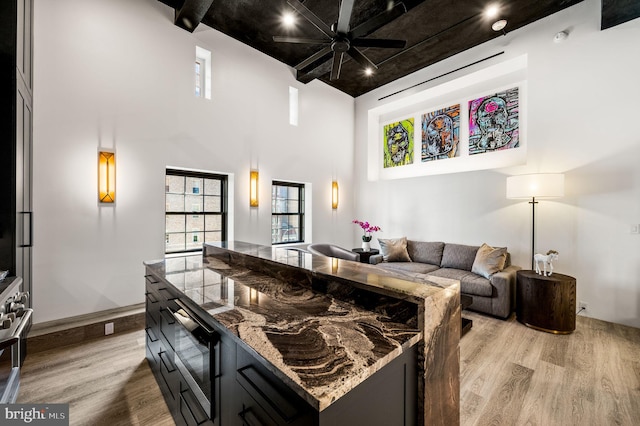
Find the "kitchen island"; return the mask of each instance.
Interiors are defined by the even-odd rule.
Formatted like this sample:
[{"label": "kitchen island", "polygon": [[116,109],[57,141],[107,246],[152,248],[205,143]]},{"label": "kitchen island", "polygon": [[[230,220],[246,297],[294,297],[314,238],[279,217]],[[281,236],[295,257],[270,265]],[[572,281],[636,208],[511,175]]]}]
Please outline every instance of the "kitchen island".
[{"label": "kitchen island", "polygon": [[147,357],[177,422],[188,424],[311,424],[315,425],[366,424],[456,424],[459,420],[458,348],[460,328],[459,286],[457,281],[445,280],[431,283],[379,270],[373,266],[308,254],[304,251],[260,246],[241,242],[206,244],[204,254],[147,263]]}]

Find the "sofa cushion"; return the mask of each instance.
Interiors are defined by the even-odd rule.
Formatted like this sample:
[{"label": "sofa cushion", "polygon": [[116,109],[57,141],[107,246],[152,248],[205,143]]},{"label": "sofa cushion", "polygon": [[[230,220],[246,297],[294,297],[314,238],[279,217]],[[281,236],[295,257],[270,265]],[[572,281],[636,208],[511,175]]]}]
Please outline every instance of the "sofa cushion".
[{"label": "sofa cushion", "polygon": [[472,246],[446,243],[444,247],[441,267],[446,268],[462,269],[470,272],[472,268],[479,246]]},{"label": "sofa cushion", "polygon": [[505,265],[507,254],[507,248],[493,248],[485,243],[478,249],[471,271],[488,279],[495,273],[501,271]]},{"label": "sofa cushion", "polygon": [[380,245],[381,253],[383,256],[383,260],[387,262],[411,262],[411,259],[408,254],[407,249],[407,240],[405,236],[401,238],[391,239],[377,239]]},{"label": "sofa cushion", "polygon": [[410,257],[413,262],[419,262],[434,265],[440,265],[442,260],[443,251],[445,244],[442,242],[424,242],[408,240],[407,243],[407,250]]},{"label": "sofa cushion", "polygon": [[455,279],[460,281],[460,290],[463,294],[482,296],[492,296],[493,292],[493,287],[488,279],[485,278],[466,270],[447,268],[441,268],[428,274],[431,275],[446,278]]},{"label": "sofa cushion", "polygon": [[425,274],[429,273],[435,270],[439,269],[439,266],[416,262],[392,262],[390,263],[384,262],[376,265],[386,270]]}]

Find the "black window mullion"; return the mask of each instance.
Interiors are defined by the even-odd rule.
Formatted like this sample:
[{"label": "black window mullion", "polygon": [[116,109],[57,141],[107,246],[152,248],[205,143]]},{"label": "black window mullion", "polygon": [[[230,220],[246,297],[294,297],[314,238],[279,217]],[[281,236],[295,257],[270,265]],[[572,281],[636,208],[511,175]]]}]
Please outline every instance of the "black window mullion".
[{"label": "black window mullion", "polygon": [[[220,223],[221,227],[220,232],[220,238],[226,241],[227,233],[227,213],[228,201],[226,197],[227,191],[227,177],[224,175],[200,172],[195,172],[172,169],[166,169],[166,176],[179,176],[184,178],[182,193],[184,197],[183,206],[183,212],[169,212],[165,211],[165,216],[178,215],[184,216],[184,225],[183,232],[167,232],[165,224],[165,234],[184,234],[184,246],[183,250],[175,251],[167,251],[165,246],[165,253],[197,252],[203,250],[200,248],[187,248],[189,242],[193,242],[186,237],[192,232],[187,230],[188,215],[194,215],[203,216],[203,227],[201,231],[196,232],[203,234],[203,242],[206,241],[206,232],[207,218],[211,218],[218,216],[221,218]],[[213,211],[209,212],[205,211],[205,179],[220,181],[220,211]],[[188,178],[202,179],[202,184],[199,192],[195,194],[186,191]],[[187,196],[197,196],[202,207],[200,212],[194,212],[187,208]]]},{"label": "black window mullion", "polygon": [[[287,189],[287,195],[282,199],[279,198],[280,191],[279,188],[272,189],[272,217],[285,216],[289,217],[293,216],[297,217],[298,226],[297,227],[297,239],[294,241],[278,241],[282,237],[277,237],[275,242],[272,234],[272,245],[291,243],[304,242],[304,184],[286,182],[282,181],[272,181],[272,187],[297,188],[297,212],[289,212],[289,202],[292,201],[289,195],[289,190]],[[284,204],[284,212],[277,212],[274,210],[278,210],[278,200],[281,200]],[[282,228],[275,228],[276,229],[282,230]],[[277,221],[277,223],[282,223],[281,221]],[[272,232],[275,229],[272,226]]]}]

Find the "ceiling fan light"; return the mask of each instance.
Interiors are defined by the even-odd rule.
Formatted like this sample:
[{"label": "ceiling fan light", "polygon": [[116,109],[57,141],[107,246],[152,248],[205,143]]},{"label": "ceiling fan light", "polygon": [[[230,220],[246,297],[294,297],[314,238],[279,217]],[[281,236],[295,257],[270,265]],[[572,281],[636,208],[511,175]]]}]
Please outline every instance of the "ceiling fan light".
[{"label": "ceiling fan light", "polygon": [[501,31],[505,28],[507,24],[507,20],[501,19],[503,20],[499,20],[493,23],[491,27],[495,32]]}]

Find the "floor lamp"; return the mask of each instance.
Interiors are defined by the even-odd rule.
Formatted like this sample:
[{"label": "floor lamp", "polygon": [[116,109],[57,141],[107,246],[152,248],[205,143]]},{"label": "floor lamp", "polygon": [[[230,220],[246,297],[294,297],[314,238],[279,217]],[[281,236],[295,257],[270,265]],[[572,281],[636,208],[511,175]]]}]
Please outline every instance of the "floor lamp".
[{"label": "floor lamp", "polygon": [[523,175],[511,176],[507,178],[506,191],[506,195],[508,199],[532,199],[528,202],[532,205],[532,236],[531,240],[532,246],[531,251],[531,258],[532,270],[535,269],[534,261],[533,257],[535,253],[535,205],[538,203],[535,198],[556,198],[564,196],[564,174],[529,174]]}]

